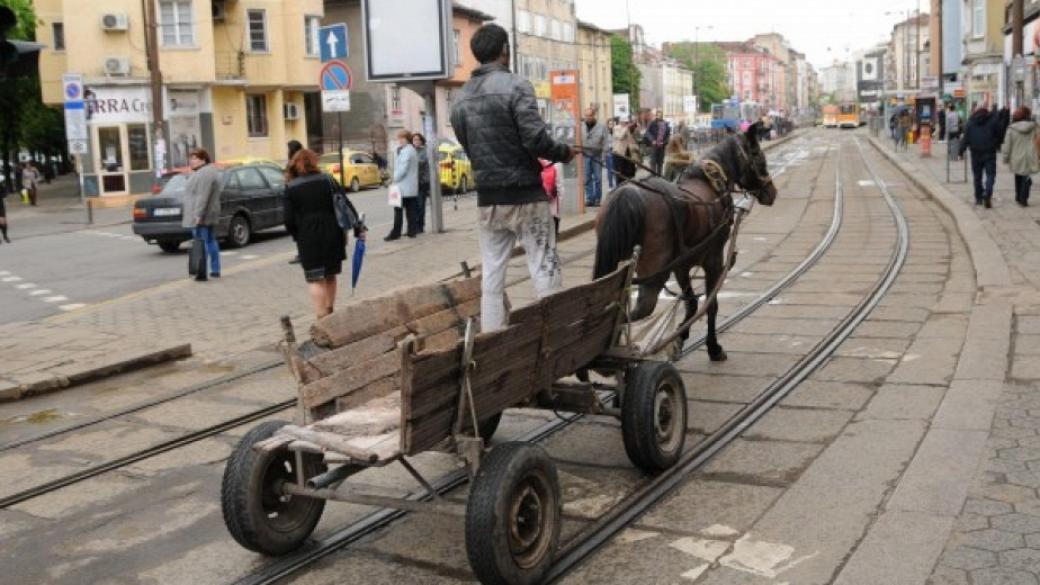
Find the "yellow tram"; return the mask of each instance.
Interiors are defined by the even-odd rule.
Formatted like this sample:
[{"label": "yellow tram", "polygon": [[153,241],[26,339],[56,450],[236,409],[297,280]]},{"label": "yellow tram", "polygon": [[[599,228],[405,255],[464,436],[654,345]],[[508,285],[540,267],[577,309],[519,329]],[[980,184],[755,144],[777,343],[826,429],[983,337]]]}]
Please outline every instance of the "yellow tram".
[{"label": "yellow tram", "polygon": [[838,126],[842,128],[856,128],[863,124],[860,107],[857,102],[844,102],[839,106],[838,117]]}]

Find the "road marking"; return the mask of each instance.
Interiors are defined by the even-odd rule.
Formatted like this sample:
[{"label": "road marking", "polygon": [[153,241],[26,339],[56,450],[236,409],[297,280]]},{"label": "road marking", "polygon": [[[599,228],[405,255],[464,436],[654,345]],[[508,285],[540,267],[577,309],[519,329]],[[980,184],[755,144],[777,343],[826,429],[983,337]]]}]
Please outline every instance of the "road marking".
[{"label": "road marking", "polygon": [[16,285],[17,290],[18,289],[29,289],[34,288],[38,286],[33,283],[25,283]]},{"label": "road marking", "polygon": [[29,292],[30,296],[37,296],[41,295],[50,294],[52,291],[48,289],[39,289]]},{"label": "road marking", "polygon": [[239,252],[235,251],[221,251],[221,255],[226,256],[235,256],[239,254]]},{"label": "road marking", "polygon": [[17,282],[23,280],[21,277],[15,276],[10,276],[0,279],[3,282]]},{"label": "road marking", "polygon": [[247,254],[242,256],[242,259],[246,260],[250,260],[259,258],[261,256],[251,254]]},{"label": "road marking", "polygon": [[10,272],[5,270],[4,271],[0,271],[0,276],[5,276],[10,274]]},{"label": "road marking", "polygon": [[60,295],[55,296],[47,297],[42,300],[45,302],[51,303],[60,302],[68,301],[68,297]]},{"label": "road marking", "polygon": [[71,304],[62,305],[58,308],[64,311],[70,311],[78,309],[86,306],[86,304],[80,303],[73,303]]}]

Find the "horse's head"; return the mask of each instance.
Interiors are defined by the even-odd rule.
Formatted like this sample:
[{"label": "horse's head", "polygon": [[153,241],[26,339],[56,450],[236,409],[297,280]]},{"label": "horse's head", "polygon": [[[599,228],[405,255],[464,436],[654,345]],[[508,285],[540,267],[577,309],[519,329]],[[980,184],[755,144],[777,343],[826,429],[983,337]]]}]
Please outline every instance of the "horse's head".
[{"label": "horse's head", "polygon": [[757,122],[750,126],[743,135],[735,137],[742,154],[739,174],[736,181],[739,185],[758,199],[761,204],[769,206],[773,204],[777,195],[777,190],[768,172],[766,157],[760,146],[758,136],[763,127],[762,122]]}]

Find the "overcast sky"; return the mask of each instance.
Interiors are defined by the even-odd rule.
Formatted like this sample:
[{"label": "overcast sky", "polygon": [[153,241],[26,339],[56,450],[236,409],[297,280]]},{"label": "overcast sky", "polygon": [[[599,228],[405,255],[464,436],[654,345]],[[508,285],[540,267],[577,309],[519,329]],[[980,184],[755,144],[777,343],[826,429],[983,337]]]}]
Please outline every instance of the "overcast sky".
[{"label": "overcast sky", "polygon": [[[577,18],[605,28],[623,28],[629,20],[626,5],[630,5],[631,22],[644,27],[648,42],[658,47],[662,41],[694,40],[705,41],[740,41],[762,32],[779,32],[787,38],[794,49],[806,54],[809,61],[817,67],[829,64],[835,58],[843,60],[854,51],[867,48],[888,39],[893,25],[906,17],[906,11],[918,9],[918,0],[576,0]],[[920,0],[921,12],[928,12],[929,0]]]}]

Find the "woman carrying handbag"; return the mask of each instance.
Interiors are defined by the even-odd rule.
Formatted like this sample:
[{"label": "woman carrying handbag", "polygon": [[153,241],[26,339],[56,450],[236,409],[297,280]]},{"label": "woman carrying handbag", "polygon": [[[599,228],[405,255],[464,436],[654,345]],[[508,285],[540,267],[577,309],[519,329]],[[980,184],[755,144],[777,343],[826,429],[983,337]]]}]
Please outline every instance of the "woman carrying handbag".
[{"label": "woman carrying handbag", "polygon": [[[412,133],[407,130],[401,130],[397,136],[399,145],[397,149],[392,182],[389,194],[391,205],[395,205],[393,230],[383,240],[392,241],[400,239],[404,214],[407,216],[407,237],[414,238],[418,232],[417,218],[418,188],[418,156],[412,144]],[[401,204],[396,204],[398,197]]]}]

